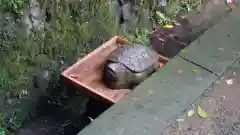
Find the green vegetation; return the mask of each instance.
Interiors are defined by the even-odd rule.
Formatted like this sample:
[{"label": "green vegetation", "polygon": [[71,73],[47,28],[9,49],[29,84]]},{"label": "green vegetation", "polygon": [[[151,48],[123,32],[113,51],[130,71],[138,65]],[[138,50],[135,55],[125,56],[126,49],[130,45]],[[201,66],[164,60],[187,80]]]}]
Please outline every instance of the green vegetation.
[{"label": "green vegetation", "polygon": [[[150,0],[147,2],[146,2],[142,0],[142,1],[139,2],[135,8],[137,10],[138,14],[137,14],[139,19],[140,18],[142,17],[142,9],[144,8],[148,8],[152,11],[153,19],[156,25],[161,26],[168,25],[170,24],[171,25],[175,23],[176,21],[175,19],[179,12],[189,12],[198,10],[198,9],[201,4],[201,0],[172,0],[168,1],[168,3],[166,7],[158,7],[156,6],[157,4],[156,0]],[[137,28],[136,29],[134,32],[130,33],[123,32],[124,37],[132,42],[136,42],[140,43],[149,44],[149,42],[147,36],[149,31],[145,28],[142,28],[141,26]]]},{"label": "green vegetation", "polygon": [[[60,64],[59,60],[61,56],[69,60],[74,61],[79,55],[83,55],[88,52],[100,43],[99,40],[105,40],[110,37],[117,34],[118,30],[115,19],[111,14],[108,5],[107,0],[97,0],[85,1],[81,3],[75,3],[74,6],[70,8],[71,5],[65,1],[51,0],[42,0],[40,5],[44,8],[47,6],[51,6],[52,20],[48,23],[46,23],[44,31],[38,31],[33,29],[31,34],[27,34],[25,28],[21,23],[14,23],[14,19],[8,16],[1,20],[0,43],[0,66],[1,64],[0,73],[0,127],[7,127],[11,126],[11,128],[15,129],[19,128],[18,119],[14,113],[7,113],[10,112],[14,112],[19,111],[17,102],[24,100],[28,100],[27,91],[33,87],[33,79],[37,69],[45,70],[53,72],[56,74],[56,78],[53,80],[57,81],[57,76],[60,71]],[[9,1],[14,3],[2,3],[7,1],[1,1],[3,6],[10,10],[19,11],[14,5],[17,1]],[[19,100],[14,104],[6,104],[7,98],[13,98]],[[102,12],[98,12],[100,8]],[[85,5],[92,5],[91,7]],[[27,112],[28,110],[23,110]],[[7,117],[10,119],[5,119]]]},{"label": "green vegetation", "polygon": [[14,15],[16,16],[23,13],[22,12],[22,11],[24,4],[25,1],[23,0],[0,0],[0,10],[2,10],[2,12],[9,12]]},{"label": "green vegetation", "polygon": [[149,31],[145,28],[140,28],[142,29],[137,28],[136,29],[133,34],[131,34],[124,32],[123,37],[127,40],[131,42],[135,42],[143,44],[149,45],[148,35]]}]

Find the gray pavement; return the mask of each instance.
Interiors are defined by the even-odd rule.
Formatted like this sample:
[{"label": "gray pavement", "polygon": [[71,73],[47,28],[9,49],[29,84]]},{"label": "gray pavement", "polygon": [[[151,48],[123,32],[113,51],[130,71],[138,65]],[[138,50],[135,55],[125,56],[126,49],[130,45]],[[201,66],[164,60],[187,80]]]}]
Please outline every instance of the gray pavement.
[{"label": "gray pavement", "polygon": [[[217,81],[206,91],[186,110],[174,121],[173,121],[171,125],[167,127],[161,135],[240,135],[240,61],[238,61],[226,71],[222,77]],[[197,104],[208,114],[208,118],[201,118],[198,114],[196,110]],[[187,115],[190,110],[194,110],[195,114],[191,116]]]}]

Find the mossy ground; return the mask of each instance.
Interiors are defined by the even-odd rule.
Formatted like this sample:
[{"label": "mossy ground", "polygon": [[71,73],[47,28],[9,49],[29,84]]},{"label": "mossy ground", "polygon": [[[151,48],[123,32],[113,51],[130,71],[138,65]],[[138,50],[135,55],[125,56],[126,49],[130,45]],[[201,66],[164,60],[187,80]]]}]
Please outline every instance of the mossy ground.
[{"label": "mossy ground", "polygon": [[[8,15],[6,17],[2,16],[1,18],[0,35],[0,127],[6,128],[10,127],[17,130],[23,121],[28,114],[28,109],[22,109],[30,104],[37,104],[37,102],[33,102],[31,98],[29,99],[29,89],[35,89],[35,81],[34,79],[38,70],[43,71],[47,71],[53,73],[51,81],[57,83],[59,74],[61,71],[62,57],[69,65],[79,57],[83,56],[104,41],[112,36],[117,35],[119,31],[118,21],[111,12],[109,8],[108,0],[87,0],[81,3],[70,5],[67,1],[51,0],[40,0],[42,7],[50,6],[52,17],[51,21],[45,24],[45,29],[40,31],[34,30],[28,35],[24,26],[13,18]],[[167,9],[174,7],[174,10],[164,13],[167,17],[156,20],[160,22],[168,17],[172,20],[179,10],[180,9],[189,10],[195,8],[196,4],[199,4],[197,0],[185,0],[178,2],[170,2],[171,3]],[[130,34],[126,33],[125,37],[130,40],[145,43],[149,42],[146,37],[147,31],[143,28],[139,28],[136,32]],[[13,10],[8,10],[15,14],[20,12],[18,7]],[[17,117],[20,109],[21,118]],[[12,8],[16,8],[9,6],[8,6],[3,9]],[[21,1],[17,0],[18,4],[22,5]],[[0,12],[5,14],[6,10]],[[177,3],[177,10],[175,7],[176,3]]]},{"label": "mossy ground", "polygon": [[[50,71],[56,75],[52,79],[53,81],[57,81],[60,70],[61,61],[60,60],[62,57],[68,61],[70,60],[73,62],[77,57],[82,56],[95,47],[91,44],[98,40],[105,40],[110,37],[117,34],[116,22],[113,16],[110,14],[107,0],[100,1],[98,0],[93,0],[77,5],[80,7],[73,7],[70,9],[69,3],[63,1],[47,0],[42,2],[42,7],[51,4],[51,6],[53,17],[51,21],[45,25],[45,29],[41,31],[34,30],[29,34],[26,33],[26,29],[21,23],[17,24],[14,18],[9,18],[9,16],[2,18],[1,22],[0,45],[0,58],[1,62],[0,75],[0,93],[1,97],[0,112],[0,127],[8,127],[10,122],[15,126],[15,115],[9,114],[9,112],[15,112],[22,100],[28,100],[28,90],[34,88],[34,78],[38,69],[43,70]],[[92,5],[97,6],[94,8],[85,5]],[[12,103],[13,100],[18,100],[14,103]],[[101,8],[101,12],[97,11]]]}]

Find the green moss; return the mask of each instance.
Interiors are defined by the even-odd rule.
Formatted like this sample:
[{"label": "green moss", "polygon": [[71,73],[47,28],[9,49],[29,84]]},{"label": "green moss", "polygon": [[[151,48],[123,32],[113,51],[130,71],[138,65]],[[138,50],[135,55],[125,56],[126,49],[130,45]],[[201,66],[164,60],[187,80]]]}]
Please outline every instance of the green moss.
[{"label": "green moss", "polygon": [[0,0],[0,11],[9,12],[16,17],[18,17],[22,12],[23,7],[25,0]]},{"label": "green moss", "polygon": [[[19,96],[20,104],[13,105],[13,107],[4,108],[4,103],[0,104],[0,116],[9,115],[5,122],[2,116],[0,119],[0,127],[11,127],[17,129],[26,118],[34,105],[33,101],[26,96],[20,98],[21,92],[33,88],[34,79],[33,81],[35,69],[41,69],[55,72],[53,80],[56,82],[60,71],[59,66],[59,58],[62,57],[72,61],[76,60],[79,55],[85,54],[101,43],[97,41],[95,46],[91,44],[93,40],[104,40],[118,33],[116,19],[111,15],[108,3],[108,0],[98,0],[84,1],[81,3],[76,3],[72,10],[66,1],[50,0],[42,0],[40,5],[44,8],[47,6],[51,6],[52,19],[45,27],[44,31],[38,31],[34,30],[30,35],[26,34],[23,27],[15,26],[11,32],[8,30],[2,29],[0,35],[0,53],[2,57],[0,58],[1,62],[0,75],[0,93],[5,100],[6,98],[6,93],[9,92],[14,93]],[[24,104],[24,107],[21,105]]]}]

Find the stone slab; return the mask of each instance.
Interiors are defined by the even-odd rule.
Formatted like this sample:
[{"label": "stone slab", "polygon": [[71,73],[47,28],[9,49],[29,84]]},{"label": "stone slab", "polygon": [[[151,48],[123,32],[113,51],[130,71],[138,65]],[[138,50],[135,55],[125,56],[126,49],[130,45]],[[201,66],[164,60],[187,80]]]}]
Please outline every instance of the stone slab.
[{"label": "stone slab", "polygon": [[240,40],[240,31],[239,27],[240,21],[240,8],[238,8],[234,10],[233,9],[232,13],[228,14],[223,21],[216,25],[212,28],[207,31],[201,36],[187,47],[185,50],[180,53],[179,52],[179,56],[183,57],[209,70],[218,75],[220,75],[230,66],[239,58],[240,54],[240,44],[239,46]]},{"label": "stone slab", "polygon": [[189,62],[177,56],[171,60],[162,68],[157,72],[147,79],[141,84],[131,93],[125,97],[106,111],[96,119],[88,126],[77,135],[157,135],[162,132],[165,127],[169,125],[172,120],[173,120],[196,99],[206,89],[217,79],[217,76],[196,65]]}]

